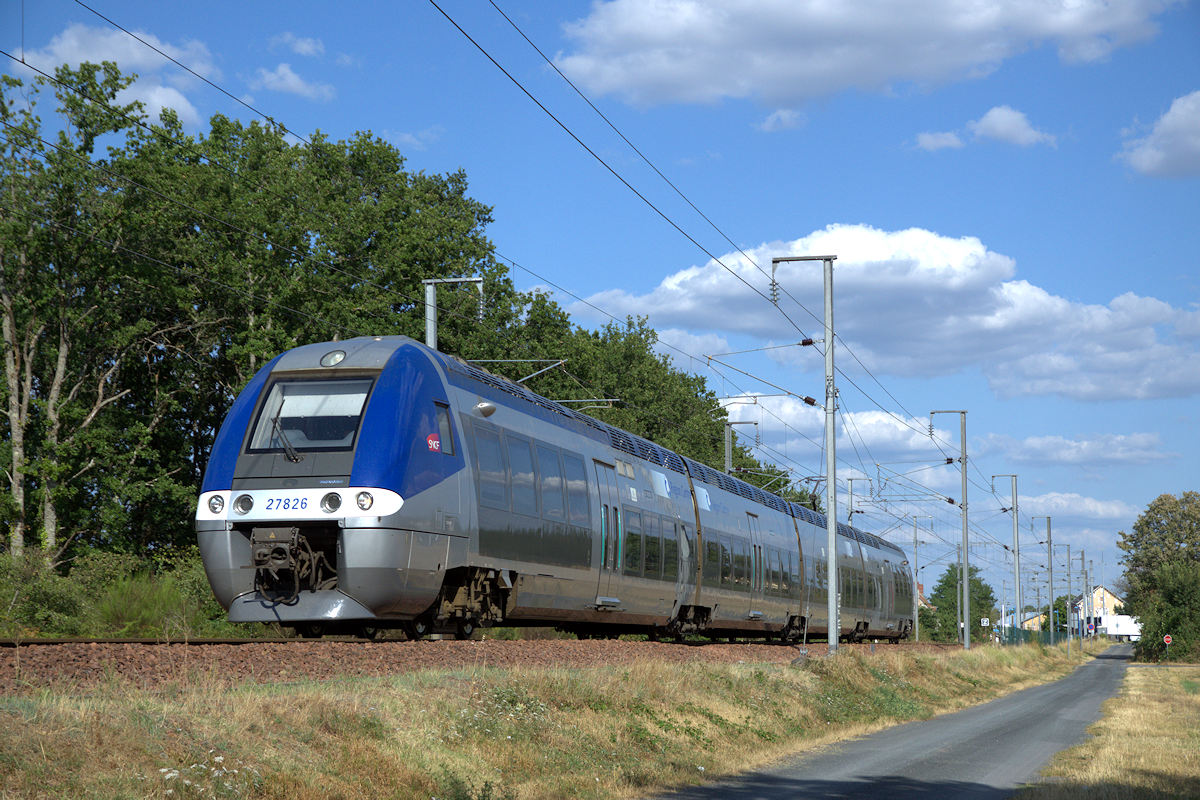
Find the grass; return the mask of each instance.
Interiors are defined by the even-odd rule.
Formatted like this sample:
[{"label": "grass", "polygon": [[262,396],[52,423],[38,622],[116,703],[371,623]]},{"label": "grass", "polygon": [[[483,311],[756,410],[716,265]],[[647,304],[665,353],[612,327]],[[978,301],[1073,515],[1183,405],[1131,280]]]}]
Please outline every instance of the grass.
[{"label": "grass", "polygon": [[764,763],[797,750],[962,707],[1065,674],[1083,659],[1077,652],[1069,659],[1061,648],[1029,647],[917,654],[890,647],[874,655],[843,650],[834,659],[812,658],[800,664],[674,665],[652,662],[610,668],[425,671],[387,678],[222,687],[199,676],[191,683],[144,690],[116,680],[86,691],[44,690],[0,697],[0,798],[158,798],[223,797],[301,800],[321,798],[437,798],[441,800],[493,800],[634,797]]},{"label": "grass", "polygon": [[1120,693],[1103,705],[1103,718],[1089,729],[1091,736],[1084,744],[1057,755],[1043,773],[1047,780],[1018,794],[1019,800],[1063,800],[1085,796],[1091,800],[1132,800],[1200,797],[1200,666],[1164,668],[1136,667],[1128,669]]}]

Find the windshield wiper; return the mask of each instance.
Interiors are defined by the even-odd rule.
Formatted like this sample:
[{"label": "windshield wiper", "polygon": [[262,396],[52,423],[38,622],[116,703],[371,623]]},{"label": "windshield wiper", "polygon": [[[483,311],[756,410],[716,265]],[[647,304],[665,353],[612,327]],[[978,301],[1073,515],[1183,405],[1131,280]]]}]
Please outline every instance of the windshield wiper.
[{"label": "windshield wiper", "polygon": [[280,423],[281,410],[272,420],[272,426],[279,440],[282,444],[287,458],[291,463],[298,463],[303,460],[304,456],[297,451],[288,438]]}]

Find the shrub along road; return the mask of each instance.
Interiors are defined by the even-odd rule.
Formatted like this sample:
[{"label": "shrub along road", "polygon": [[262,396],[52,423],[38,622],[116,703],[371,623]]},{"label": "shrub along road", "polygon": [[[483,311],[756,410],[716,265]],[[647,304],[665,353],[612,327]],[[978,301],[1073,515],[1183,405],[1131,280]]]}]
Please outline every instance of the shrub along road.
[{"label": "shrub along road", "polygon": [[765,769],[709,785],[662,795],[662,800],[760,800],[807,798],[923,798],[988,800],[1007,797],[1022,785],[1037,780],[1037,773],[1056,752],[1075,745],[1084,737],[1087,727],[1099,719],[1101,703],[1116,694],[1133,651],[1130,645],[1116,645],[1061,680],[1020,691],[976,707],[924,721],[897,726]]}]

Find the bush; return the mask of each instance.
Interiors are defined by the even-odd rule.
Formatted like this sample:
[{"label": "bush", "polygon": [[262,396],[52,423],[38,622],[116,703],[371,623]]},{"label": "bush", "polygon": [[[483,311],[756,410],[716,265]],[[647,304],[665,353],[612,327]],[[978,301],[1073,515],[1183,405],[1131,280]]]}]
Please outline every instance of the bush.
[{"label": "bush", "polygon": [[1142,631],[1141,638],[1136,647],[1137,657],[1143,660],[1162,660],[1166,655],[1166,646],[1163,642],[1163,635],[1170,634],[1173,640],[1170,653],[1171,660],[1200,661],[1200,563],[1192,561],[1175,561],[1162,564],[1154,572],[1154,583],[1157,587],[1138,609]]},{"label": "bush", "polygon": [[81,586],[56,572],[38,553],[30,553],[20,558],[7,554],[0,555],[0,633],[7,638],[36,637],[77,636],[86,631],[86,594]]}]

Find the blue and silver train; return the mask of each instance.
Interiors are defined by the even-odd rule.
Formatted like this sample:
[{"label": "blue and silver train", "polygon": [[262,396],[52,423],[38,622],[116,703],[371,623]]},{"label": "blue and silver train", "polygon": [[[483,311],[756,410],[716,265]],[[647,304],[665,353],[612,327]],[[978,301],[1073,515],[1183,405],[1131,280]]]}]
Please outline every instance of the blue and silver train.
[{"label": "blue and silver train", "polygon": [[[235,622],[276,622],[310,636],[401,628],[413,639],[435,630],[468,637],[477,627],[502,624],[553,626],[585,636],[635,632],[678,637],[686,633],[791,639],[828,638],[826,530],[824,516],[531,392],[522,386],[399,335],[307,345],[287,351],[264,366],[239,395],[215,439],[196,513],[197,539],[213,592]],[[914,623],[913,583],[904,551],[874,535],[839,524],[837,559],[841,602],[839,638],[906,638]]]}]

